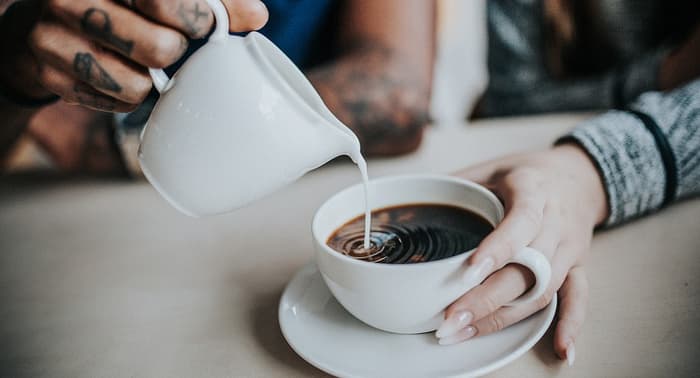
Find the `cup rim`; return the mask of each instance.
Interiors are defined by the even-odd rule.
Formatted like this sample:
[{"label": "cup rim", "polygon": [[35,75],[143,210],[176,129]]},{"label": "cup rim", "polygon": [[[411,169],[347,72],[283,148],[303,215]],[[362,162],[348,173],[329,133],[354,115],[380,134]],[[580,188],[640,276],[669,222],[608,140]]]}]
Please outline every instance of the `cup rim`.
[{"label": "cup rim", "polygon": [[[352,190],[362,186],[362,181],[337,192],[323,202],[314,214],[311,226],[314,243],[320,245],[324,252],[331,256],[347,263],[372,269],[394,270],[399,269],[411,269],[415,270],[424,269],[438,265],[448,264],[452,264],[464,258],[464,256],[473,252],[477,247],[463,252],[451,257],[432,261],[408,264],[381,264],[352,258],[336,251],[326,244],[325,238],[322,240],[318,230],[319,215],[323,212],[327,206],[341,196]],[[504,217],[504,209],[503,205],[496,195],[483,186],[475,182],[455,176],[440,174],[404,174],[402,175],[393,175],[380,177],[370,180],[368,184],[407,180],[419,180],[440,181],[445,183],[456,184],[468,187],[477,191],[486,197],[496,206],[497,216],[497,221],[493,225],[495,229]]]}]

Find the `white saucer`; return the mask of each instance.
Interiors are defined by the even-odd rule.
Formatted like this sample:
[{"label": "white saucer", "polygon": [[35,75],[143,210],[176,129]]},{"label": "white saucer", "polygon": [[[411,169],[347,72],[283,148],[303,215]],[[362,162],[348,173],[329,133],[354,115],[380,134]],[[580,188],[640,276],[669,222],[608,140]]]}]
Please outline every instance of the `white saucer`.
[{"label": "white saucer", "polygon": [[433,333],[414,335],[398,335],[378,330],[367,325],[352,316],[335,300],[325,284],[315,264],[309,264],[298,272],[286,287],[279,304],[279,321],[282,332],[288,343],[302,358],[323,371],[340,377],[422,377],[477,376],[489,373],[516,359],[530,349],[543,335],[552,321],[556,307],[556,298],[545,309],[514,325],[494,334],[477,338],[452,346],[439,346]]}]

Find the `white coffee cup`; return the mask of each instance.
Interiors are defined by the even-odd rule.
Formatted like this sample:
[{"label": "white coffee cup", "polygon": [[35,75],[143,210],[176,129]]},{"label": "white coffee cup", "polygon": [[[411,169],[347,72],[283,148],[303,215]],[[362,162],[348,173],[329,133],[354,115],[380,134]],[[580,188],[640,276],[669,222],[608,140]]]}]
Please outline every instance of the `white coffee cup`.
[{"label": "white coffee cup", "polygon": [[142,134],[138,158],[146,178],[171,205],[188,215],[201,216],[228,212],[264,196],[290,183],[309,171],[344,153],[358,159],[359,143],[357,137],[328,110],[320,97],[302,73],[286,55],[262,34],[253,32],[244,37],[228,35],[228,16],[221,0],[207,0],[216,17],[216,28],[207,43],[190,57],[170,80],[162,70],[149,70],[156,88],[161,94]]},{"label": "white coffee cup", "polygon": [[[355,185],[336,194],[326,201],[315,214],[312,225],[316,260],[323,279],[337,300],[355,317],[373,327],[390,332],[408,334],[427,332],[437,329],[444,317],[443,310],[479,282],[465,282],[466,259],[475,251],[469,251],[446,259],[412,264],[383,264],[357,260],[333,250],[326,244],[329,237],[345,223],[363,213],[364,205],[364,194],[362,185]],[[497,197],[481,185],[455,177],[436,175],[407,175],[377,179],[369,182],[370,208],[375,209],[413,203],[431,203],[457,206],[474,212],[496,226],[504,218],[504,209]],[[533,301],[543,294],[550,280],[551,270],[549,262],[543,254],[531,248],[524,248],[509,262],[523,265],[533,272],[536,282],[532,289],[508,305],[513,305]]]}]

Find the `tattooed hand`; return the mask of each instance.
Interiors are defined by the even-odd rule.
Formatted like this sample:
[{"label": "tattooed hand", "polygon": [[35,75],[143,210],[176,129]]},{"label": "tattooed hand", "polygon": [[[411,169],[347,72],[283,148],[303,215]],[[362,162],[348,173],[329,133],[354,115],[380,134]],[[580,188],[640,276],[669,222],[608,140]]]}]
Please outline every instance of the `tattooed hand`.
[{"label": "tattooed hand", "polygon": [[[197,39],[207,35],[214,23],[213,15],[205,0],[26,0],[16,3],[3,18],[0,45],[4,55],[0,64],[0,84],[24,97],[33,98],[45,97],[52,93],[60,95],[65,101],[104,111],[128,111],[134,109],[145,97],[153,86],[146,67],[163,68],[177,61],[187,49],[188,38]],[[245,31],[259,29],[267,20],[267,11],[261,0],[223,0],[230,14],[231,31]],[[17,19],[26,20],[24,25],[7,26]]]}]

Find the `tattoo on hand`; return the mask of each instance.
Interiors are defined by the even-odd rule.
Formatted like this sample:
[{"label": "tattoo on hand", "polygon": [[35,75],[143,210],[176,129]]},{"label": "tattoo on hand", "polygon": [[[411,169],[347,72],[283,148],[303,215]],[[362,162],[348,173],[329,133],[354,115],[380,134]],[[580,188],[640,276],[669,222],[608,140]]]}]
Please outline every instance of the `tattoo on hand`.
[{"label": "tattoo on hand", "polygon": [[411,69],[411,65],[401,61],[392,49],[382,44],[365,40],[363,44],[352,44],[352,53],[336,62],[312,71],[309,77],[322,94],[326,94],[329,99],[329,104],[340,119],[356,132],[363,146],[363,153],[370,155],[391,155],[408,152],[417,147],[421,140],[423,127],[428,123],[428,85],[415,78],[420,76]]},{"label": "tattoo on hand", "polygon": [[84,32],[100,41],[104,42],[115,48],[120,52],[128,56],[130,55],[133,49],[134,41],[123,39],[114,34],[112,27],[112,23],[109,15],[105,10],[94,8],[89,8],[83,15],[81,22],[81,27]]},{"label": "tattoo on hand", "polygon": [[79,52],[75,56],[73,63],[73,68],[79,79],[92,85],[93,87],[106,90],[117,93],[121,92],[122,88],[109,74],[96,60],[90,53],[83,53]]},{"label": "tattoo on hand", "polygon": [[178,9],[177,14],[187,30],[188,34],[193,35],[199,35],[202,29],[207,24],[203,24],[199,21],[203,18],[206,23],[209,13],[204,11],[200,9],[200,4],[195,2],[194,8],[190,9],[185,9],[184,5],[180,2]]},{"label": "tattoo on hand", "polygon": [[77,99],[80,104],[100,110],[109,111],[113,111],[116,107],[116,100],[113,98],[105,96],[101,96],[94,93],[83,90],[79,84],[75,84],[73,90]]}]

